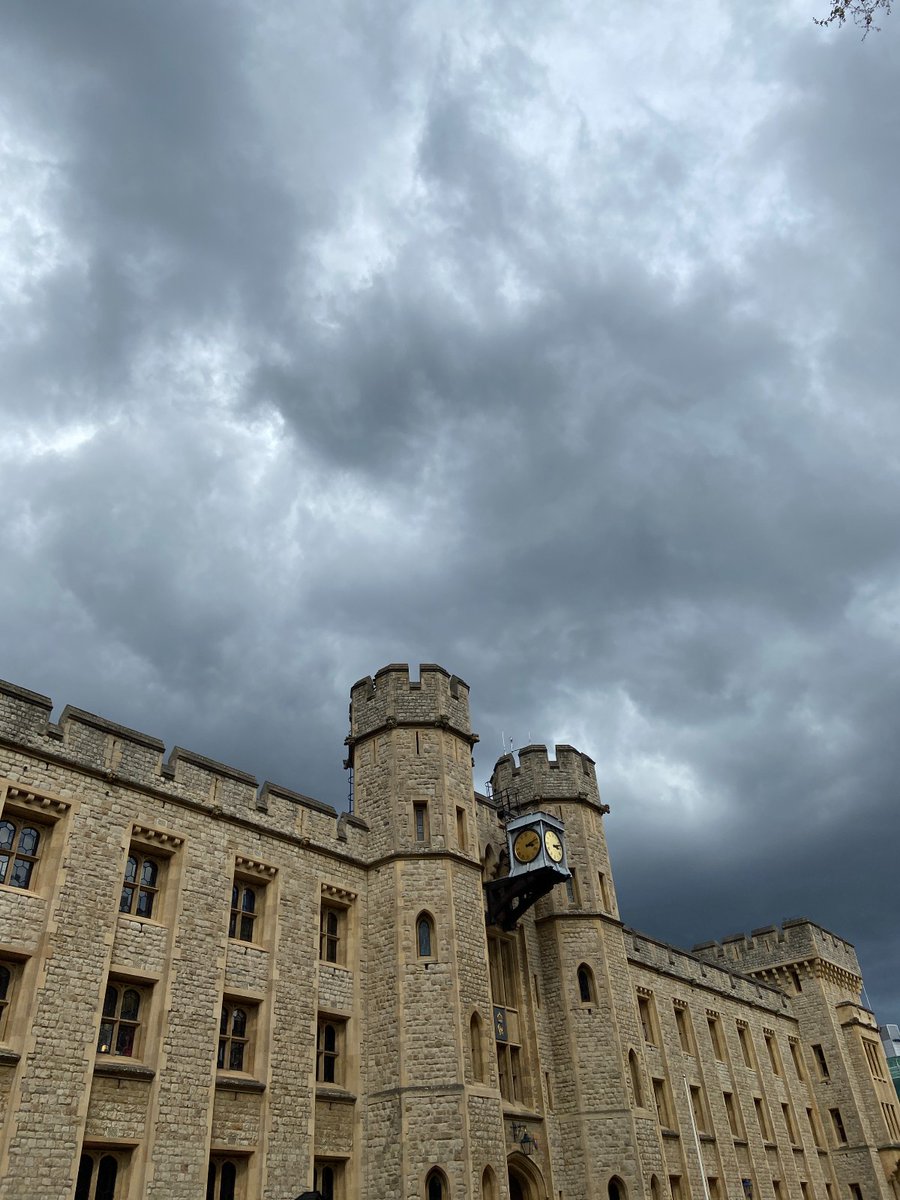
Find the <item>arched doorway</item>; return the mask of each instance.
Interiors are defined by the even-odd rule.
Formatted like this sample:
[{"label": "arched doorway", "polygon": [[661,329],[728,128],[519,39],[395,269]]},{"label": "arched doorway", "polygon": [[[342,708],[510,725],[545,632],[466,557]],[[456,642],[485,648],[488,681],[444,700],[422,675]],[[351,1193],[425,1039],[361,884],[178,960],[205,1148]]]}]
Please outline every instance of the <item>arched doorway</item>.
[{"label": "arched doorway", "polygon": [[508,1171],[510,1200],[545,1200],[546,1193],[540,1173],[525,1155],[515,1154],[508,1159]]}]

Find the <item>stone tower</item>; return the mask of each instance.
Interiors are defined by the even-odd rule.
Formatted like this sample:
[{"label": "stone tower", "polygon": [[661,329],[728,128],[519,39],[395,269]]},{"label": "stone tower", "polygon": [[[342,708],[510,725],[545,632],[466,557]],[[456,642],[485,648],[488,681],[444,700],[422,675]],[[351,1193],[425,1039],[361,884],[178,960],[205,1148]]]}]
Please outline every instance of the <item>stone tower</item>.
[{"label": "stone tower", "polygon": [[393,664],[354,685],[351,695],[348,766],[354,771],[355,812],[370,828],[365,940],[367,949],[366,1001],[362,1034],[361,1086],[366,1098],[361,1118],[368,1142],[365,1193],[372,1196],[426,1195],[430,1172],[441,1171],[452,1195],[478,1194],[485,1163],[505,1179],[503,1121],[485,1034],[490,1028],[491,1007],[471,755],[476,738],[470,729],[467,684],[436,665],[422,664],[418,683],[410,680],[408,665]]},{"label": "stone tower", "polygon": [[[790,1050],[815,1096],[822,1126],[818,1133],[832,1145],[833,1166],[842,1194],[853,1193],[852,1186],[860,1187],[865,1196],[880,1197],[890,1195],[884,1173],[897,1167],[898,1129],[885,1128],[885,1119],[894,1101],[893,1087],[881,1051],[877,1022],[873,1013],[861,1004],[862,976],[855,950],[847,941],[805,918],[796,918],[774,925],[695,947],[695,952],[712,961],[725,962],[790,994],[801,1037],[807,1048],[805,1055],[799,1039]],[[878,1144],[885,1147],[879,1160]]]},{"label": "stone tower", "polygon": [[593,760],[569,745],[557,745],[553,759],[542,744],[520,749],[518,767],[510,754],[497,761],[492,778],[493,795],[506,798],[517,810],[533,808],[558,816],[564,824],[567,856],[573,879],[536,903],[533,920],[522,922],[523,953],[540,969],[534,985],[541,1002],[534,1012],[539,1058],[545,1069],[543,1085],[555,1194],[605,1200],[620,1186],[621,1195],[643,1196],[642,1174],[660,1170],[662,1161],[655,1120],[649,1110],[632,1096],[635,1086],[643,1093],[642,1041],[632,988],[628,985],[628,967],[603,825],[605,806],[601,804]]}]

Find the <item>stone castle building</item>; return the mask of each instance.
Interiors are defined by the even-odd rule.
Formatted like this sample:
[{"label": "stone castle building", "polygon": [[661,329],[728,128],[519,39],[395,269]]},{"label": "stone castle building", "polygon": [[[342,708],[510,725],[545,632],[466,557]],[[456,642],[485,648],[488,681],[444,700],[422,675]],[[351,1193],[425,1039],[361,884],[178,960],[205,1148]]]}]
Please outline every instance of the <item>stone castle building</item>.
[{"label": "stone castle building", "polygon": [[347,764],[353,771],[354,812],[339,814],[321,802],[180,749],[69,706],[54,724],[49,698],[0,683],[0,1200],[287,1200],[314,1188],[327,1200],[884,1200],[900,1196],[897,1102],[874,1018],[860,1002],[861,974],[853,946],[810,921],[796,920],[683,952],[623,925],[617,903],[593,761],[570,746],[529,746],[498,761],[488,797],[473,791],[468,686],[441,668],[390,665],[352,687]]}]

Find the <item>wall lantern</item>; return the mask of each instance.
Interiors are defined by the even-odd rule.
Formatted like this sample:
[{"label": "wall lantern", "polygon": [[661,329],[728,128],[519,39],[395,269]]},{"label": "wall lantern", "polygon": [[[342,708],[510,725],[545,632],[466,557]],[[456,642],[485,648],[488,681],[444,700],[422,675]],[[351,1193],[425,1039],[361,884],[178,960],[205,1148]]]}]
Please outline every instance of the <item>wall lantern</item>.
[{"label": "wall lantern", "polygon": [[524,1154],[531,1156],[538,1147],[538,1143],[530,1134],[526,1125],[519,1123],[512,1123],[512,1137]]}]

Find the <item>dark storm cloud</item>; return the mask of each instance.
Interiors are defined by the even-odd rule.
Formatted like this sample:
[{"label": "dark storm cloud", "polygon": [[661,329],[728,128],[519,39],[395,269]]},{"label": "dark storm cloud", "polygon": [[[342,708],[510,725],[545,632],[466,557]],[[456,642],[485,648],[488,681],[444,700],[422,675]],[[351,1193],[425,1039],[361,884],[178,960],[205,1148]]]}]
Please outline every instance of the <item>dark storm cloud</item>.
[{"label": "dark storm cloud", "polygon": [[3,406],[5,676],[336,803],[347,792],[341,764],[348,684],[390,660],[440,661],[471,682],[481,785],[505,739],[573,741],[596,757],[625,919],[685,945],[803,911],[858,943],[883,1020],[900,1010],[892,928],[898,896],[886,833],[896,810],[900,569],[895,378],[897,128],[892,118],[898,42],[890,30],[862,45],[811,31],[805,10],[772,5],[752,16],[657,8],[623,26],[584,10],[335,7],[96,4],[5,6],[2,42],[8,233],[0,298],[0,383]]}]

